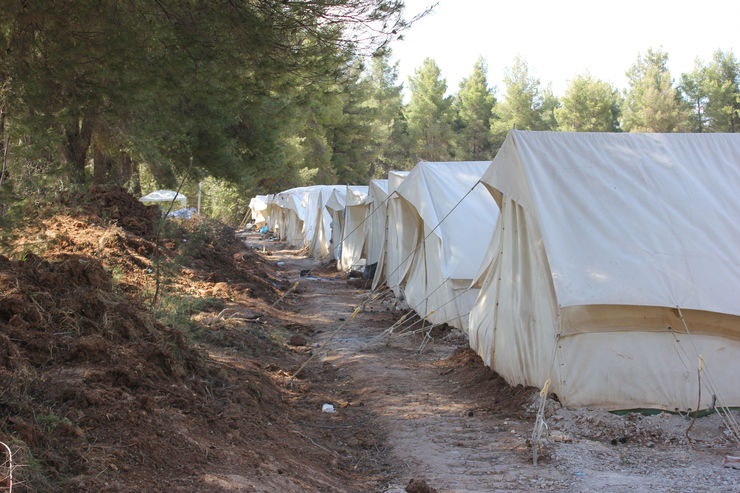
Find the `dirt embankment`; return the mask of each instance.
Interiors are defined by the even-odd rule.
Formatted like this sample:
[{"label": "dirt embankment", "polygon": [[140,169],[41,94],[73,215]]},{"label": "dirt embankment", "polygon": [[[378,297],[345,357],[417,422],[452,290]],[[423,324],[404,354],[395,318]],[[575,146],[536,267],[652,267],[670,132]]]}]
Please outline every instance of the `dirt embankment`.
[{"label": "dirt embankment", "polygon": [[[331,398],[333,376],[313,371],[291,386],[286,369],[296,367],[309,348],[288,343],[294,335],[307,331],[292,311],[290,295],[277,308],[272,306],[290,284],[276,273],[275,265],[236,240],[230,228],[196,221],[165,224],[159,245],[153,243],[156,214],[120,189],[94,187],[84,196],[67,197],[63,205],[15,230],[8,250],[11,256],[0,256],[0,439],[14,450],[15,491],[283,491],[364,489],[373,461],[347,455],[342,448],[352,440],[374,452],[372,434],[360,436],[345,418],[320,414],[321,404]],[[159,303],[151,308],[157,263],[161,269]]]}]

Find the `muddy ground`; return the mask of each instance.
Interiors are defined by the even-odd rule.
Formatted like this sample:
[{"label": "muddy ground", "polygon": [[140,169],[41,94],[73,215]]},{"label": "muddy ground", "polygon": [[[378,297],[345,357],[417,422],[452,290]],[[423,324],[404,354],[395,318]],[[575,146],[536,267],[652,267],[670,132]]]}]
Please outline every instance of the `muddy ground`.
[{"label": "muddy ground", "polygon": [[[334,372],[337,416],[363,416],[381,447],[368,460],[380,460],[385,479],[373,485],[377,491],[400,491],[413,479],[422,479],[438,491],[525,491],[542,490],[565,491],[740,491],[740,471],[722,466],[723,455],[737,453],[717,414],[699,419],[690,434],[694,445],[689,445],[684,434],[691,420],[673,415],[644,416],[637,414],[620,416],[597,410],[567,411],[551,400],[546,404],[550,436],[544,443],[538,466],[532,465],[532,449],[528,446],[535,421],[537,390],[510,386],[486,367],[468,347],[464,335],[454,330],[435,331],[419,355],[424,333],[398,330],[391,337],[382,333],[399,319],[403,312],[395,311],[391,294],[369,304],[354,320],[347,321],[356,305],[367,298],[368,291],[351,287],[354,283],[279,244],[251,237],[248,243],[271,252],[270,258],[280,261],[281,274],[299,282],[298,297],[293,306],[314,333],[307,341],[319,355],[308,366]],[[300,270],[312,269],[308,276],[300,277]]]}]

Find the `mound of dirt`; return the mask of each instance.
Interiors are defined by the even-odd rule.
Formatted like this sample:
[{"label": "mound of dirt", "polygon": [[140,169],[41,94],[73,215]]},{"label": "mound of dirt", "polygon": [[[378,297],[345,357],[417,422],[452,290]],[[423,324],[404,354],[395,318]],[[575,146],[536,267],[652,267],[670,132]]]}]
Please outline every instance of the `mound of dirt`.
[{"label": "mound of dirt", "polygon": [[[0,257],[0,440],[12,448],[18,468],[16,491],[232,491],[260,485],[263,490],[308,489],[319,490],[358,477],[357,464],[337,453],[352,431],[330,432],[321,440],[332,447],[316,446],[312,435],[323,429],[301,424],[316,420],[317,403],[327,402],[326,396],[311,396],[310,408],[303,408],[308,390],[318,382],[307,377],[293,393],[282,368],[293,368],[307,348],[281,343],[291,337],[287,327],[297,319],[283,310],[291,304],[287,298],[277,310],[270,305],[291,285],[276,273],[274,264],[234,238],[233,230],[208,220],[170,221],[163,224],[160,246],[143,236],[151,233],[157,210],[148,209],[118,187],[93,187],[85,194],[67,198],[53,216],[42,214],[38,221],[22,221],[14,231],[9,250],[15,258]],[[161,273],[160,301],[155,310],[149,309],[158,256]]]},{"label": "mound of dirt", "polygon": [[405,489],[407,493],[437,493],[437,489],[430,487],[426,481],[422,479],[412,479],[406,487]]},{"label": "mound of dirt", "polygon": [[174,396],[189,407],[199,398],[187,388],[188,382],[214,377],[198,354],[187,345],[181,333],[156,322],[147,312],[113,291],[110,277],[97,259],[71,254],[51,263],[30,254],[26,259],[13,261],[0,256],[0,384],[4,392],[0,408],[0,438],[22,450],[28,446],[39,465],[34,471],[25,471],[28,490],[52,490],[78,487],[71,478],[100,472],[100,457],[89,449],[89,441],[113,448],[123,434],[129,439],[155,432],[152,427],[142,426],[142,414],[131,414],[136,410],[151,408],[158,396],[166,398],[155,405],[161,406]]},{"label": "mound of dirt", "polygon": [[115,185],[94,185],[81,197],[75,197],[69,202],[81,203],[85,211],[104,220],[111,220],[124,229],[139,236],[149,237],[153,235],[155,222],[159,219],[160,213],[158,207],[147,206],[120,187]]},{"label": "mound of dirt", "polygon": [[538,390],[533,387],[526,387],[521,385],[511,386],[498,374],[485,365],[480,357],[470,347],[458,347],[449,357],[436,363],[438,367],[443,368],[442,373],[449,372],[455,372],[461,384],[461,391],[465,393],[474,392],[478,395],[486,396],[491,405],[490,411],[510,414],[523,412],[531,402],[533,396]]}]

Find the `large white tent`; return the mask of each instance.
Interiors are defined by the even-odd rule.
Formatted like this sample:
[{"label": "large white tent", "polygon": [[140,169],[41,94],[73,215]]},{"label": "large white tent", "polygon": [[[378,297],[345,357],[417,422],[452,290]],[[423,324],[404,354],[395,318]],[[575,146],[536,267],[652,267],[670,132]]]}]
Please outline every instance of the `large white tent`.
[{"label": "large white tent", "polygon": [[399,197],[396,192],[398,188],[409,173],[408,171],[389,171],[387,187],[387,196],[384,202],[380,209],[376,209],[376,214],[380,215],[375,220],[379,228],[377,229],[373,226],[374,241],[378,242],[379,246],[379,252],[377,265],[374,276],[372,285],[373,290],[386,281],[386,276],[388,272],[386,259],[388,247],[388,230],[394,227],[395,223],[390,222],[390,217],[397,215],[392,212],[399,207]]},{"label": "large white tent", "polygon": [[270,212],[270,222],[273,222],[273,230],[278,234],[280,239],[296,247],[304,247],[304,222],[307,216],[306,197],[310,194],[309,187],[298,187],[281,192],[275,195],[272,200],[272,205]]},{"label": "large white tent", "polygon": [[387,180],[372,180],[366,193],[356,192],[350,189],[347,190],[342,236],[338,269],[346,271],[362,264],[366,254],[370,215],[375,196],[372,188],[378,186],[376,182],[385,182],[387,187]]},{"label": "large white tent", "polygon": [[627,134],[512,131],[482,179],[501,208],[500,219],[475,283],[481,290],[470,316],[470,343],[483,360],[512,384],[541,386],[551,378],[551,389],[566,407],[593,406],[609,409],[651,408],[684,410],[697,407],[699,355],[703,358],[701,408],[711,408],[714,400],[726,406],[740,406],[740,247],[740,134]]},{"label": "large white tent", "polygon": [[377,179],[370,182],[368,194],[368,217],[366,223],[366,230],[365,248],[366,264],[370,265],[377,264],[380,258],[382,248],[385,236],[386,202],[388,195],[389,179]]},{"label": "large white tent", "polygon": [[307,247],[310,255],[316,258],[325,258],[331,255],[332,248],[331,244],[332,226],[332,210],[327,208],[327,204],[331,202],[337,209],[343,210],[346,185],[317,185],[315,186],[299,187],[278,193],[272,200],[270,211],[270,221],[281,239],[293,246],[298,248]]},{"label": "large white tent", "polygon": [[422,317],[434,323],[446,323],[461,328],[467,328],[468,314],[476,297],[476,291],[468,288],[483,259],[497,220],[498,210],[493,198],[479,181],[491,161],[475,162],[419,162],[395,191],[400,198],[389,211],[388,228],[385,255],[386,283],[403,300]]},{"label": "large white tent", "polygon": [[251,215],[256,227],[259,228],[266,224],[267,217],[266,215],[268,206],[267,201],[268,198],[267,195],[258,195],[250,199],[249,208],[251,212]]},{"label": "large white tent", "polygon": [[345,216],[347,212],[346,206],[348,201],[352,203],[360,203],[364,202],[367,196],[368,186],[348,186],[334,188],[325,204],[325,207],[330,217],[330,227],[327,233],[329,248],[329,256],[334,259],[339,261],[341,255],[342,241],[345,225]]}]

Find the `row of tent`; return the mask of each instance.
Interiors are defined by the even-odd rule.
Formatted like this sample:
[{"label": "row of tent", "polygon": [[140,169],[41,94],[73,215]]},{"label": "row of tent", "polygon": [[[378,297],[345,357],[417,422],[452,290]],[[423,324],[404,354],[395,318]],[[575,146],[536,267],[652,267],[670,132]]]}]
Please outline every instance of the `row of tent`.
[{"label": "row of tent", "polygon": [[387,180],[372,180],[368,186],[308,186],[254,199],[253,216],[265,222],[280,238],[318,258],[334,258],[344,271],[362,264],[374,267],[373,288],[385,282],[416,314],[434,324],[450,324],[468,333],[470,344],[484,362],[511,383],[541,387],[550,379],[550,388],[566,407],[592,406],[607,409],[710,409],[716,406],[740,406],[740,134],[626,134],[511,131],[492,162],[421,162],[410,172],[390,172]]}]

